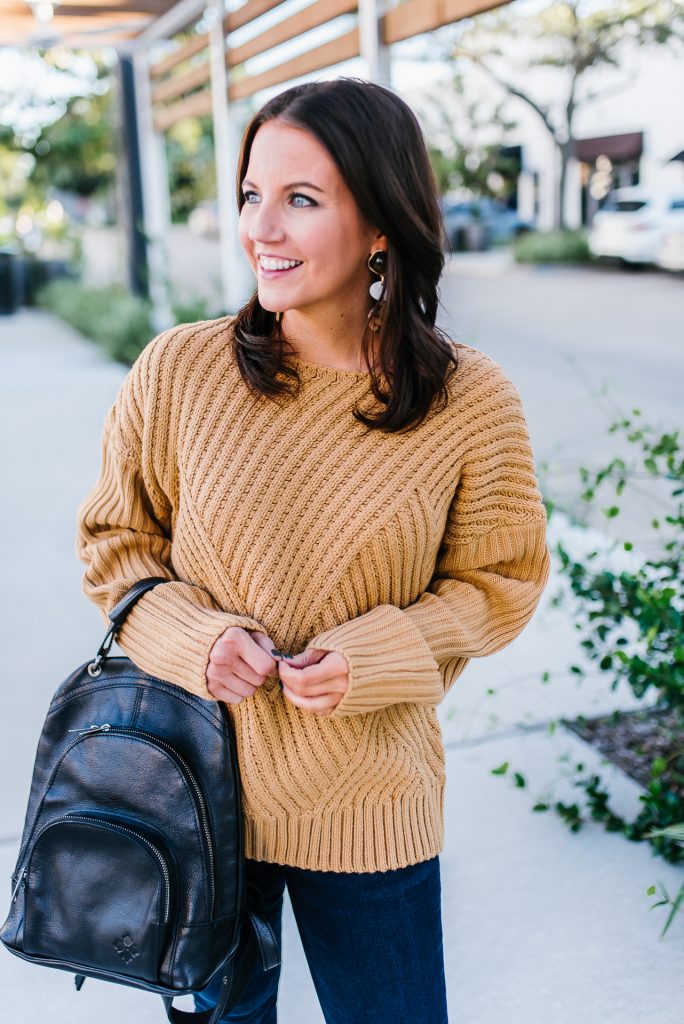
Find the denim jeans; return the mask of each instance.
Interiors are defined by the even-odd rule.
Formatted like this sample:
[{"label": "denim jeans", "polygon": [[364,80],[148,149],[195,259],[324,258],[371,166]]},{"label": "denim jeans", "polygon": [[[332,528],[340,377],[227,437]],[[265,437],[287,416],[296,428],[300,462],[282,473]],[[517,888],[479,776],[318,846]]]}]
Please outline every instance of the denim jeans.
[{"label": "denim jeans", "polygon": [[[386,872],[348,873],[309,870],[247,859],[247,880],[259,887],[264,896],[264,912],[280,942],[281,935],[282,903],[286,884],[304,950],[326,1024],[448,1024],[447,1015],[441,911],[441,888],[439,856],[423,862]],[[277,1024],[276,1006],[280,967],[265,972],[258,961],[239,1001],[221,1020],[227,1024]],[[196,1011],[215,1007],[220,983],[220,971],[208,987],[194,995]]]}]

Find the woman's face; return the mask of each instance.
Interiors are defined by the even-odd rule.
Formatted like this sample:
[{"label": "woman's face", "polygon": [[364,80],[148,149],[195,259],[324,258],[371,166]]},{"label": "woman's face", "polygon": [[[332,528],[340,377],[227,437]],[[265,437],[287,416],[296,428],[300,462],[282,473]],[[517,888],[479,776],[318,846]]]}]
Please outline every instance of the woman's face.
[{"label": "woman's face", "polygon": [[[296,310],[307,315],[329,314],[363,305],[370,309],[369,284],[374,279],[367,266],[368,257],[375,248],[387,248],[386,238],[364,222],[354,199],[326,148],[311,133],[274,119],[261,126],[254,137],[246,175],[242,185],[245,201],[240,214],[239,238],[257,278],[259,302],[264,309],[271,311]],[[287,261],[286,266],[278,268],[278,261]]]}]

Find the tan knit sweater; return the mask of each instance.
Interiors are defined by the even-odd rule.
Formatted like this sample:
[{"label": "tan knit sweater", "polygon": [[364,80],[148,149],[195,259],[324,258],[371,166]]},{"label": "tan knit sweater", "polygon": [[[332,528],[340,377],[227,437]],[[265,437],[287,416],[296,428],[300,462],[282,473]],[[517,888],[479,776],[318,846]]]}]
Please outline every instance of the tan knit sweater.
[{"label": "tan knit sweater", "polygon": [[368,375],[294,359],[303,384],[299,395],[275,400],[251,394],[231,357],[229,318],[174,328],[151,341],[129,372],[105,421],[100,478],[79,507],[77,552],[86,565],[83,589],[105,615],[137,578],[159,575],[175,580],[144,595],[120,630],[120,646],[142,669],[212,701],[205,677],[210,649],[226,628],[234,625],[267,633],[277,647],[293,655],[308,646],[341,652],[349,662],[349,689],[330,716],[304,711],[285,699],[275,675],[238,705],[226,704],[235,726],[242,783],[246,857],[320,870],[364,872],[402,867],[435,856],[443,847],[444,750],[435,708],[471,659],[501,650],[521,632],[534,613],[549,574],[545,511],[536,481],[529,436],[518,392],[498,363],[476,349],[456,343],[461,367],[449,383],[449,405],[406,435],[369,431],[351,415],[355,401],[369,408]]}]

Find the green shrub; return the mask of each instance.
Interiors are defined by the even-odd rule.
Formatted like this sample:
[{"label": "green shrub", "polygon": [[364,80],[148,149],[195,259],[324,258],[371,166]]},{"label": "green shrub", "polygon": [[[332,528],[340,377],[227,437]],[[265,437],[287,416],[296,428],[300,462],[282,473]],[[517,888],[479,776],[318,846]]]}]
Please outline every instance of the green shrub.
[{"label": "green shrub", "polygon": [[526,232],[513,242],[512,250],[515,260],[521,263],[586,263],[592,260],[585,234],[582,230],[555,230],[546,232]]},{"label": "green shrub", "polygon": [[[580,466],[581,498],[589,508],[601,500],[600,510],[607,519],[614,519],[621,513],[618,501],[630,487],[643,494],[644,483],[658,485],[658,503],[663,513],[650,521],[655,534],[643,553],[637,553],[631,540],[614,540],[605,552],[596,548],[578,558],[573,556],[560,539],[555,546],[559,567],[569,586],[551,599],[552,606],[565,607],[581,637],[580,646],[594,669],[610,682],[612,690],[626,683],[637,698],[656,698],[645,713],[653,720],[666,712],[673,723],[659,732],[657,741],[647,743],[642,729],[634,753],[643,763],[642,811],[629,823],[611,808],[609,787],[602,778],[581,764],[574,766],[573,785],[584,792],[586,808],[549,799],[536,801],[533,811],[554,809],[577,832],[586,819],[583,810],[610,831],[618,831],[631,841],[649,841],[654,853],[675,864],[684,862],[681,826],[684,821],[684,745],[681,740],[684,727],[684,441],[679,430],[667,431],[642,423],[640,409],[632,409],[632,416],[623,416],[610,425],[610,433],[621,432],[637,452],[632,464],[618,456],[599,469]],[[608,556],[621,548],[630,553],[630,564],[614,565]],[[583,736],[587,729],[582,715],[574,721],[560,721]],[[581,680],[589,674],[581,664],[570,664],[568,672]],[[616,712],[602,720],[605,727],[623,722],[623,714]],[[545,683],[559,673],[546,671],[542,678]]]},{"label": "green shrub", "polygon": [[[111,357],[129,366],[155,334],[152,322],[152,308],[150,302],[134,295],[119,285],[91,288],[84,287],[76,281],[61,279],[51,282],[40,289],[36,297],[37,305],[54,313],[87,337],[100,344]],[[172,311],[175,324],[190,323],[225,316],[225,312],[211,309],[209,300],[201,298],[174,304]]]},{"label": "green shrub", "polygon": [[152,324],[150,303],[116,285],[97,288],[85,288],[76,282],[65,280],[55,280],[37,294],[37,305],[49,310],[70,324],[84,335],[99,343],[112,358],[130,365],[155,333]]}]

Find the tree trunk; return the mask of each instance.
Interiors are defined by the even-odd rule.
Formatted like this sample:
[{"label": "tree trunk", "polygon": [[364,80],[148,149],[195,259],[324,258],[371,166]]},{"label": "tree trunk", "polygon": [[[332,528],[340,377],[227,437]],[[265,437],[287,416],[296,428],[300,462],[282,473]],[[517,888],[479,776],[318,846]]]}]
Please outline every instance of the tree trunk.
[{"label": "tree trunk", "polygon": [[566,229],[565,203],[567,180],[567,176],[569,161],[573,154],[573,139],[569,138],[566,142],[558,144],[558,149],[561,163],[560,168],[558,195],[558,227],[562,230]]}]

